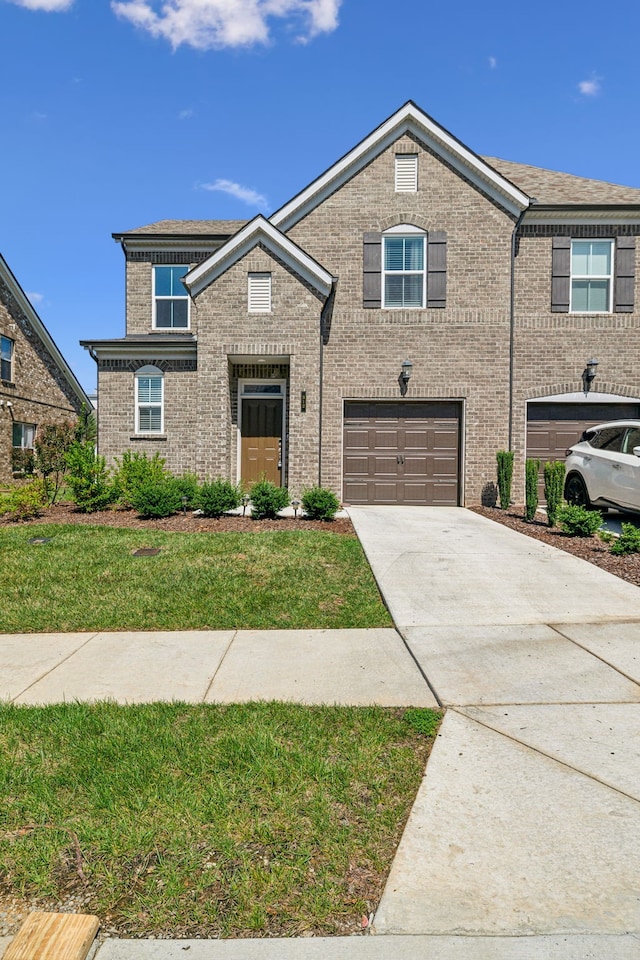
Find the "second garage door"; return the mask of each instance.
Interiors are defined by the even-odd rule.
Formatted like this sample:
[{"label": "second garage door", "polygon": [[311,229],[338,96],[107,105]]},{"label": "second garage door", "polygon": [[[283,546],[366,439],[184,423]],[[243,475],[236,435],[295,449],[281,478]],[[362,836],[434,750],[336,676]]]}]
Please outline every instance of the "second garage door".
[{"label": "second garage door", "polygon": [[461,405],[455,402],[416,402],[346,401],[344,415],[343,461],[343,500],[349,504],[391,504],[455,506],[459,504],[459,477]]}]

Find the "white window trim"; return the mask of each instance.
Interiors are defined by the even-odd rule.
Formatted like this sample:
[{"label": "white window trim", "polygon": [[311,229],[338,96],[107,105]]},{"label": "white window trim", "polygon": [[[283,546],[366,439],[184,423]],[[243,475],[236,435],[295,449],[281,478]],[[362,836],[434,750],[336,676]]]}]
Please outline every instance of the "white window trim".
[{"label": "white window trim", "polygon": [[[613,303],[615,268],[614,264],[615,250],[615,240],[607,238],[575,238],[571,240],[570,255],[570,300],[569,313],[592,314],[613,313]],[[573,273],[573,249],[574,243],[605,243],[609,243],[611,252],[610,257],[610,273],[607,275],[598,275],[594,274],[582,275]],[[574,280],[607,280],[609,283],[609,289],[608,304],[606,310],[580,310],[574,309],[573,302],[573,284]]]},{"label": "white window trim", "polygon": [[286,440],[287,402],[286,380],[278,379],[270,379],[260,380],[256,378],[238,380],[237,440],[236,473],[236,483],[241,483],[242,461],[242,399],[247,398],[265,397],[270,396],[251,391],[251,385],[256,384],[279,385],[280,393],[271,395],[282,399],[281,457],[282,469],[282,478],[285,479],[285,466],[287,462]]},{"label": "white window trim", "polygon": [[[272,274],[267,271],[253,271],[248,274],[248,312],[253,313],[272,313]],[[259,303],[262,298],[269,305],[265,306],[257,306],[256,301]]]},{"label": "white window trim", "polygon": [[[156,282],[156,267],[171,267],[184,268],[186,273],[190,268],[188,264],[152,264],[152,300],[153,308],[152,325],[154,330],[165,331],[181,331],[190,330],[191,326],[191,299],[185,287],[185,293],[184,297],[157,295],[155,290]],[[158,300],[175,300],[184,298],[187,302],[187,327],[177,327],[173,326],[167,327],[157,325],[157,314],[156,305]]]},{"label": "white window trim", "polygon": [[[165,378],[164,371],[152,365],[146,365],[135,371],[135,434],[143,436],[156,437],[164,434],[165,426],[164,408],[165,392]],[[160,430],[140,430],[140,406],[156,406],[156,404],[141,403],[139,399],[139,377],[161,377],[160,422]]]},{"label": "white window trim", "polygon": [[[427,257],[426,240],[427,236],[425,231],[413,225],[407,224],[399,224],[385,231],[382,235],[381,266],[381,296],[383,309],[412,310],[425,309],[426,303]],[[386,271],[385,266],[385,243],[388,236],[394,237],[403,236],[421,236],[423,240],[423,269],[422,304],[418,306],[399,306],[386,303],[386,279],[387,273],[396,275],[413,274],[419,273],[421,271]]]},{"label": "white window trim", "polygon": [[418,154],[395,154],[395,193],[415,193],[418,189]]}]

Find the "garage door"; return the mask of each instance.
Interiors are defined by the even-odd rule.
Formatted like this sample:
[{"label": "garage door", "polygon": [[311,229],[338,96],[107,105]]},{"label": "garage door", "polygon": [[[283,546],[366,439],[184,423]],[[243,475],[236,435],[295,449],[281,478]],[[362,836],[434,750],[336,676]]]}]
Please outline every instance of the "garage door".
[{"label": "garage door", "polygon": [[346,401],[345,406],[343,449],[343,500],[349,504],[393,504],[457,506],[459,497],[460,404],[453,402],[386,402]]},{"label": "garage door", "polygon": [[543,493],[542,468],[545,462],[552,460],[564,460],[566,451],[572,444],[579,440],[583,431],[589,427],[609,420],[626,419],[637,419],[640,413],[640,405],[636,403],[571,403],[545,402],[537,403],[529,402],[528,407],[527,434],[527,457],[541,459],[541,478],[539,484],[539,495],[542,500]]}]

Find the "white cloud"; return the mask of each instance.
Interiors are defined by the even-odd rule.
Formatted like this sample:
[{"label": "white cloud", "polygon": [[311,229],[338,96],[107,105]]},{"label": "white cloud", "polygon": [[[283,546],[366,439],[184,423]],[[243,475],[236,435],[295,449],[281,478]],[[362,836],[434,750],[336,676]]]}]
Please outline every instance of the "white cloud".
[{"label": "white cloud", "polygon": [[598,78],[594,77],[590,80],[581,81],[578,85],[581,94],[585,96],[595,96],[600,93],[601,87]]},{"label": "white cloud", "polygon": [[231,47],[247,47],[259,43],[267,43],[269,39],[269,21],[274,18],[291,19],[297,24],[302,20],[305,26],[303,41],[322,33],[332,32],[338,25],[338,13],[342,0],[112,0],[111,7],[116,15],[130,21],[133,25],[149,32],[153,37],[166,39],[174,49],[184,43],[201,50]]},{"label": "white cloud", "polygon": [[491,69],[495,69],[497,66],[497,60],[495,57],[491,56],[488,58],[488,62]]},{"label": "white cloud", "polygon": [[226,193],[238,199],[251,206],[258,207],[267,205],[267,198],[263,195],[252,189],[226,179],[218,179],[213,183],[208,183],[202,184],[202,189],[210,191],[218,191]]},{"label": "white cloud", "polygon": [[195,111],[191,108],[187,108],[180,111],[178,115],[178,120],[185,120],[193,118],[195,115]]},{"label": "white cloud", "polygon": [[40,304],[44,299],[44,295],[40,293],[34,292],[27,292],[27,297],[33,305]]},{"label": "white cloud", "polygon": [[75,0],[10,0],[10,2],[27,9],[39,11],[52,12],[63,12],[69,9]]}]

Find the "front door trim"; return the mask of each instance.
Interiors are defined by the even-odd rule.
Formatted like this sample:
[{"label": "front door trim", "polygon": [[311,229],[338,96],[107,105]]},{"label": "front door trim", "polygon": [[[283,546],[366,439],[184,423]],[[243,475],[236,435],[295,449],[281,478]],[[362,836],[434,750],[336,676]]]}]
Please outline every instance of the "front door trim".
[{"label": "front door trim", "polygon": [[[256,399],[263,397],[274,397],[282,399],[281,449],[281,485],[286,487],[286,433],[285,429],[286,421],[286,380],[280,379],[265,379],[251,378],[251,379],[238,379],[238,412],[237,416],[238,424],[237,431],[236,482],[241,483],[242,473],[242,401],[247,398]],[[272,388],[267,391],[265,388]]]}]

